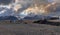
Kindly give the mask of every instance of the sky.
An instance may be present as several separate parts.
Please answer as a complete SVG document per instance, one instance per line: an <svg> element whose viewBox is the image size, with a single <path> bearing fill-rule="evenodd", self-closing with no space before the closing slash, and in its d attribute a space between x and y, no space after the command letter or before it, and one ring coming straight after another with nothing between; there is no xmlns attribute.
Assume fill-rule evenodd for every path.
<svg viewBox="0 0 60 35"><path fill-rule="evenodd" d="M3 5L11 3L12 0L0 0L0 4L5 4Z"/></svg>
<svg viewBox="0 0 60 35"><path fill-rule="evenodd" d="M40 2L46 2L44 3L51 2L55 2L60 3L60 1L58 0L21 0L27 2L27 1L31 1ZM0 0L0 4L3 3L4 4L8 4L12 2L14 0Z"/></svg>
<svg viewBox="0 0 60 35"><path fill-rule="evenodd" d="M0 4L3 3L4 4L8 4L12 2L14 0L0 0ZM48 0L36 0L38 1L34 0L29 0L30 1L36 1L34 2L40 1L38 2L42 1L40 2L46 2ZM26 2L29 1L27 0L22 0ZM53 1L51 0L50 0L48 1Z"/></svg>
<svg viewBox="0 0 60 35"><path fill-rule="evenodd" d="M23 13L25 9L25 10L30 7L30 6L34 4L38 4L39 5L39 4L42 4L42 3L45 4L45 3L52 3L52 2L56 2L59 5L57 6L59 8L60 7L60 0L19 0L19 1L17 1L15 0L16 1L16 3L12 4L13 6L12 7L13 9L10 8L8 8L9 6L8 5L12 3L12 1L14 1L14 0L0 0L0 6L2 3L3 5L7 5L8 6L3 9L0 13L2 13L2 14L0 14L0 16L3 15L5 16L5 15L9 15L14 12L13 10L14 10L14 8L13 7L16 7L16 5L21 4L17 7L18 10L18 13L15 13L14 16L18 14L18 15L23 13L24 17L27 15L25 13ZM20 8L18 9L18 7ZM17 11L16 9L15 9ZM8 10L10 10L8 11ZM21 12L23 12L21 13ZM19 6L20 6L20 7ZM34 6L33 6L34 7ZM5 10L4 9L5 9ZM5 12L4 12L5 11ZM4 13L3 13L4 12ZM9 14L10 13L10 14ZM20 16L21 16L21 15Z"/></svg>

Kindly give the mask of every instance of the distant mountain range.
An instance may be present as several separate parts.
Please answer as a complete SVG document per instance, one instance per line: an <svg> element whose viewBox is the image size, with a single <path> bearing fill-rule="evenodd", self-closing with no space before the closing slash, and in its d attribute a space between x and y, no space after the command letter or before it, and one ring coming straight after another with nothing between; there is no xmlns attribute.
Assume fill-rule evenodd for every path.
<svg viewBox="0 0 60 35"><path fill-rule="evenodd" d="M17 20L19 19L13 16L2 16L1 15L0 20Z"/></svg>
<svg viewBox="0 0 60 35"><path fill-rule="evenodd" d="M40 15L37 15L33 16L29 16L31 17L27 16L23 19L30 20L39 20L43 18L45 18L45 16Z"/></svg>
<svg viewBox="0 0 60 35"><path fill-rule="evenodd" d="M40 15L37 15L33 16L29 16L31 17L27 16L22 19L19 20L42 20L51 18L53 16L44 16ZM18 20L20 19L14 16L0 16L0 20Z"/></svg>
<svg viewBox="0 0 60 35"><path fill-rule="evenodd" d="M25 17L21 20L38 20L43 18L44 17L40 15L39 17L39 15L35 15L35 16L32 17L31 15L30 17L28 16ZM0 20L18 20L18 18L14 16L0 16Z"/></svg>

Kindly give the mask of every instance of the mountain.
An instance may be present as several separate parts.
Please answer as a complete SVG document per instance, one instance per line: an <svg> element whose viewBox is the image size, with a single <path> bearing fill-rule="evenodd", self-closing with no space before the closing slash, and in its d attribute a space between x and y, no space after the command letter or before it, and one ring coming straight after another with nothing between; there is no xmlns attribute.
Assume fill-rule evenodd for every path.
<svg viewBox="0 0 60 35"><path fill-rule="evenodd" d="M2 16L1 15L0 20L17 20L19 19L13 16Z"/></svg>
<svg viewBox="0 0 60 35"><path fill-rule="evenodd" d="M43 18L45 16L40 15L36 15L34 16L29 16L31 17L27 16L23 19L28 20L39 20Z"/></svg>

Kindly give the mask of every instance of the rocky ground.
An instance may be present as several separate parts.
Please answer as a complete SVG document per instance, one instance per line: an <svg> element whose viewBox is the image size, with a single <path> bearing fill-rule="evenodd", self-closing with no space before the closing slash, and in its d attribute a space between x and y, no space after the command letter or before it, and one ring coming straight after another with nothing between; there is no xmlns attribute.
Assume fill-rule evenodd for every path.
<svg viewBox="0 0 60 35"><path fill-rule="evenodd" d="M0 35L60 35L60 26L56 26L43 24L32 24L28 23L30 24L0 24Z"/></svg>

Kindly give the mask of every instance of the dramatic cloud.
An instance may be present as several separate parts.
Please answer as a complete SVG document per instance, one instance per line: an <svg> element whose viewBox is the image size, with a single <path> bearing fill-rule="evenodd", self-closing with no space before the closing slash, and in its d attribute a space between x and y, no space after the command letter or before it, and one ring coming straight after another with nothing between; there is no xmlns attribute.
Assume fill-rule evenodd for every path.
<svg viewBox="0 0 60 35"><path fill-rule="evenodd" d="M0 0L0 4L7 4L11 3L12 0Z"/></svg>
<svg viewBox="0 0 60 35"><path fill-rule="evenodd" d="M55 2L60 3L60 0L54 0Z"/></svg>
<svg viewBox="0 0 60 35"><path fill-rule="evenodd" d="M55 9L55 3L52 2L60 3L60 1L59 0L0 0L0 4L5 4L2 6L3 7L6 9L2 11L0 11L1 14L0 15L8 15L10 13L11 16L11 13L14 13L14 16L20 16L20 17L22 16L24 17L30 14L32 14L32 13L30 13L30 11L33 12L33 14L36 13L38 14L39 13L40 15L41 13L45 13L45 11L48 11L48 10L52 12L53 11L53 7ZM11 5L5 6L6 4L10 4L11 3ZM57 5L57 8L60 4ZM27 11L27 14L24 12ZM0 6L1 7L1 5ZM15 2L14 1L15 1ZM9 7L10 6L10 7ZM6 8L7 8L7 9ZM4 12L5 11L5 12ZM33 11L34 11L34 12ZM38 12L38 13L37 12Z"/></svg>

